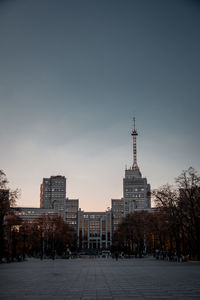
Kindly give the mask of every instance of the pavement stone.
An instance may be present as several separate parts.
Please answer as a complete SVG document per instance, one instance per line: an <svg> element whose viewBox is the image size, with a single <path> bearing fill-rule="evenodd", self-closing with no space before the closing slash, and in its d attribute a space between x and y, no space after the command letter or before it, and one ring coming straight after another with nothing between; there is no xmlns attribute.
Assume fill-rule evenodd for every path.
<svg viewBox="0 0 200 300"><path fill-rule="evenodd" d="M152 258L136 259L122 259L118 260L98 258L94 259L74 259L64 260L60 259L52 260L42 260L30 258L24 262L5 264L0 264L0 300L57 300L83 300L106 299L110 300L147 299L179 299L183 300L196 299L200 299L200 262L195 262L180 263L164 261L159 261Z"/></svg>

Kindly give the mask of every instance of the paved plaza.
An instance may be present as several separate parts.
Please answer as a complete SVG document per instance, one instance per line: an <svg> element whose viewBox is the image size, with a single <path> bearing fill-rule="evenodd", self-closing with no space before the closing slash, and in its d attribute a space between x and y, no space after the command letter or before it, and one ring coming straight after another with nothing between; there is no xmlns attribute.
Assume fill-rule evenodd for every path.
<svg viewBox="0 0 200 300"><path fill-rule="evenodd" d="M64 260L58 259L53 261L49 260L30 259L24 262L5 264L0 265L0 299L4 300L27 299L27 300L44 299L52 300L61 299L80 299L84 300L88 299L173 299L200 299L200 262L195 262L179 263L175 262L159 261L152 258L136 259L123 259L116 261L112 259L94 258L83 258Z"/></svg>

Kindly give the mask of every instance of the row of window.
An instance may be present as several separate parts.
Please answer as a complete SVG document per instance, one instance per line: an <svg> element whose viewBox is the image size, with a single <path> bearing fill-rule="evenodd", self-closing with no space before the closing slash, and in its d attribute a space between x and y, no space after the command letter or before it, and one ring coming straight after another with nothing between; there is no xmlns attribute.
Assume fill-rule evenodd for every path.
<svg viewBox="0 0 200 300"><path fill-rule="evenodd" d="M125 193L125 197L138 198L144 198L144 194L143 193L139 194L131 193Z"/></svg>
<svg viewBox="0 0 200 300"><path fill-rule="evenodd" d="M65 192L65 190L63 189L54 188L50 189L51 188L45 188L44 191L47 192Z"/></svg>
<svg viewBox="0 0 200 300"><path fill-rule="evenodd" d="M144 188L142 187L138 187L136 188L125 188L125 192L137 192L144 191Z"/></svg>
<svg viewBox="0 0 200 300"><path fill-rule="evenodd" d="M69 218L76 218L78 216L75 214L67 214L66 218L68 219Z"/></svg>
<svg viewBox="0 0 200 300"><path fill-rule="evenodd" d="M52 184L59 185L64 185L65 181L64 180L62 181L55 181L45 180L45 184L49 184L54 185Z"/></svg>
<svg viewBox="0 0 200 300"><path fill-rule="evenodd" d="M67 223L71 225L76 225L77 223L77 222L73 220L74 221L70 220L66 220Z"/></svg>
<svg viewBox="0 0 200 300"><path fill-rule="evenodd" d="M90 215L84 214L84 216L83 214L84 218L94 219L98 219L103 218L106 216L104 215Z"/></svg>
<svg viewBox="0 0 200 300"><path fill-rule="evenodd" d="M64 194L53 194L51 198L51 195L44 195L44 198L49 199L60 198L64 198L63 195Z"/></svg>
<svg viewBox="0 0 200 300"><path fill-rule="evenodd" d="M75 212L75 214L78 210L78 207L66 207L66 211L69 212Z"/></svg>
<svg viewBox="0 0 200 300"><path fill-rule="evenodd" d="M131 203L142 203L146 202L142 199L139 199L135 201L136 200L134 200L130 202L127 202L126 200L125 205L127 205Z"/></svg>
<svg viewBox="0 0 200 300"><path fill-rule="evenodd" d="M125 180L124 184L125 182L125 185L137 185L135 184L140 185L144 185L144 181L142 180L136 179L138 180L135 179L133 180Z"/></svg>

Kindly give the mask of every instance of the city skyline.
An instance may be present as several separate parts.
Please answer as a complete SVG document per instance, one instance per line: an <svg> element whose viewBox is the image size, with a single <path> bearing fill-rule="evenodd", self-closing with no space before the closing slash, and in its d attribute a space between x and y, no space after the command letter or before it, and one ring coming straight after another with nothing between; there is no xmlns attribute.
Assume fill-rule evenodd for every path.
<svg viewBox="0 0 200 300"><path fill-rule="evenodd" d="M136 117L138 160L139 168L153 189L167 183L173 183L175 178L184 170L191 166L200 171L199 151L200 147L199 101L200 89L199 74L200 60L199 56L200 48L199 30L200 26L200 7L197 1L124 1L55 1L0 1L0 35L2 43L0 54L0 136L1 140L0 157L0 168L4 170L12 188L20 188L23 194L17 205L39 207L40 189L42 178L60 174L67 177L67 197L79 199L80 207L86 211L103 211L110 206L111 198L119 198L123 196L122 184L125 168L132 165L132 116Z"/></svg>

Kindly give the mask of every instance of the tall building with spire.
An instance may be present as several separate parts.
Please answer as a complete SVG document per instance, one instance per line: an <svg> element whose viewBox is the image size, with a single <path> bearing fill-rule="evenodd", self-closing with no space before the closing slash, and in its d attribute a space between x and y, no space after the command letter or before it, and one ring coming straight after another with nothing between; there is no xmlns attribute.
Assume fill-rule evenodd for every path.
<svg viewBox="0 0 200 300"><path fill-rule="evenodd" d="M135 117L133 120L134 124L133 125L133 129L131 133L133 140L133 162L131 168L126 168L125 172L125 176L123 180L123 198L119 199L112 199L111 204L113 216L113 226L114 232L121 221L123 217L130 213L143 210L147 210L147 211L151 209L151 195L150 190L151 192L150 184L148 184L147 179L143 177L138 166L137 159L137 137L138 135L135 124Z"/></svg>
<svg viewBox="0 0 200 300"><path fill-rule="evenodd" d="M133 162L132 166L128 169L125 170L125 176L123 180L123 188L124 210L124 216L128 213L133 212L139 210L149 209L151 207L150 188L150 184L147 183L147 179L143 177L138 166L137 161L137 141L136 139L138 135L135 125L135 118L133 119L134 123L133 129L131 134L133 138Z"/></svg>

